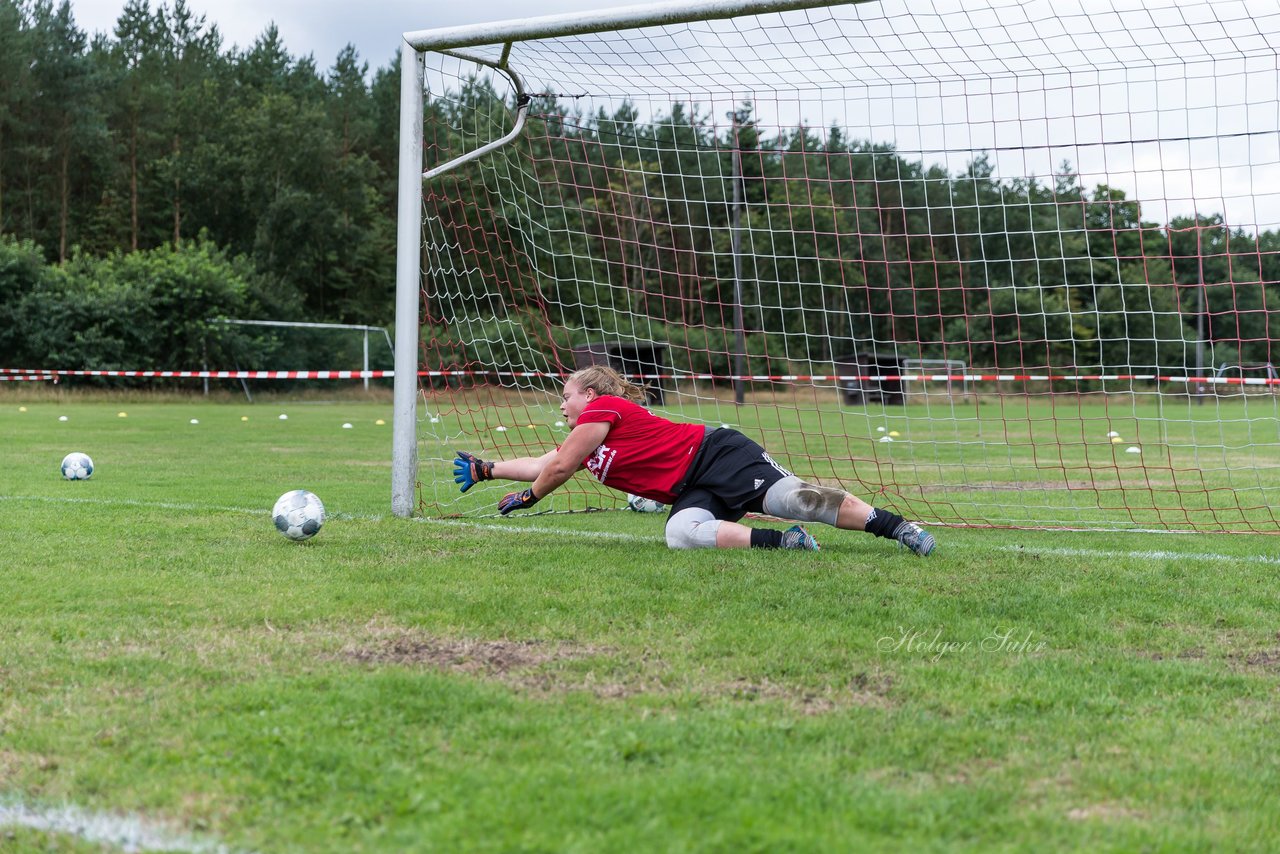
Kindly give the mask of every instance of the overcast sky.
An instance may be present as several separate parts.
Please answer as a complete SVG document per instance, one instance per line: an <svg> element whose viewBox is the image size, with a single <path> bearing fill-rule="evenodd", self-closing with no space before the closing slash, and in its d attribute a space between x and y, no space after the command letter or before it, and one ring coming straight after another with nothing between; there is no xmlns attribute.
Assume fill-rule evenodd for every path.
<svg viewBox="0 0 1280 854"><path fill-rule="evenodd" d="M286 48L294 56L314 55L318 69L327 71L344 45L352 43L371 69L388 66L399 49L402 32L523 18L648 4L657 0L540 0L535 4L524 0L476 0L470 3L453 0L266 0L187 0L188 8L219 28L226 46L248 47L274 21ZM78 26L89 33L111 33L127 0L70 0ZM153 9L162 4L172 7L174 0L150 0Z"/></svg>

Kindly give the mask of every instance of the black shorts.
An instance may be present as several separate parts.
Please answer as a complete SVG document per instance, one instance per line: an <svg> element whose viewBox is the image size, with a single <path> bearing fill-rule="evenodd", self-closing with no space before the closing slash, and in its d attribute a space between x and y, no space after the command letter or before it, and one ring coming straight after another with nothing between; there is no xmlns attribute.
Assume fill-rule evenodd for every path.
<svg viewBox="0 0 1280 854"><path fill-rule="evenodd" d="M710 432L704 439L685 477L676 488L677 497L671 506L671 515L690 507L705 508L717 519L736 522L749 512L762 512L764 495L775 482L792 474L776 463L759 444L733 429L720 428Z"/></svg>

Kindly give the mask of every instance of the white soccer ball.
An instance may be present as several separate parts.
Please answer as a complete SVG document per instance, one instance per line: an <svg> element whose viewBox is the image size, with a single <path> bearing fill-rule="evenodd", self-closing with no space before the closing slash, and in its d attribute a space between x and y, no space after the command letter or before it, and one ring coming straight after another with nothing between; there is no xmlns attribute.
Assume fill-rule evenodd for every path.
<svg viewBox="0 0 1280 854"><path fill-rule="evenodd" d="M628 494L627 499L627 505L632 511L644 513L656 513L663 512L667 509L666 505L652 499L632 494Z"/></svg>
<svg viewBox="0 0 1280 854"><path fill-rule="evenodd" d="M324 506L316 495L303 489L298 489L286 493L277 500L272 511L275 526L284 536L296 541L302 541L312 538L321 528L325 518Z"/></svg>
<svg viewBox="0 0 1280 854"><path fill-rule="evenodd" d="M94 463L88 455L80 452L72 452L65 456L61 463L61 473L64 478L71 481L86 480L94 473Z"/></svg>

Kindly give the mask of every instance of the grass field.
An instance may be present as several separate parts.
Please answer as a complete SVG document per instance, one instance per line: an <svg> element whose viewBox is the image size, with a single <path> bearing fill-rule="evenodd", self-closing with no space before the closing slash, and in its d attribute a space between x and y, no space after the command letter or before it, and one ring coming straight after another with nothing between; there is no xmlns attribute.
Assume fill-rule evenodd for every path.
<svg viewBox="0 0 1280 854"><path fill-rule="evenodd" d="M1204 536L937 529L940 550L926 561L865 535L820 529L821 553L670 553L661 540L662 517L618 512L498 519L402 520L389 517L390 405L365 402L132 402L0 396L0 851L86 851L107 847L183 851L348 851L1273 850L1280 833L1280 767L1274 749L1280 706L1280 539L1268 536ZM330 518L315 540L295 545L274 531L268 511L279 494L302 486L324 499ZM98 467L90 482L63 482L57 464L72 449L89 452Z"/></svg>

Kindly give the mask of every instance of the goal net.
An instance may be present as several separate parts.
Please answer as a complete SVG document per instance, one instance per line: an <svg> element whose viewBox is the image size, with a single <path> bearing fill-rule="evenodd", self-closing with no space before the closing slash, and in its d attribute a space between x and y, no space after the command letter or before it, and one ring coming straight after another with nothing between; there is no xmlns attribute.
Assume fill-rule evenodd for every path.
<svg viewBox="0 0 1280 854"><path fill-rule="evenodd" d="M586 364L609 364L648 387L652 407L667 418L740 428L795 473L928 523L977 526L1276 532L1280 494L1280 426L1272 317L1280 307L1280 11L1271 0L891 0L845 4L717 2L406 33L401 216L399 334L418 342L407 371L397 358L397 469L417 487L412 505L396 511L488 515L509 484L485 484L461 496L451 478L454 449L496 458L542 455L568 435L557 408L563 377ZM581 473L537 509L623 508L626 500Z"/></svg>

